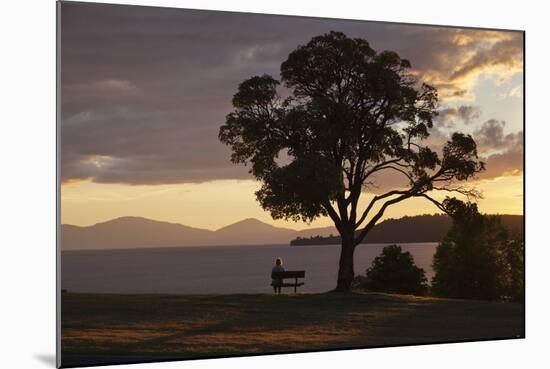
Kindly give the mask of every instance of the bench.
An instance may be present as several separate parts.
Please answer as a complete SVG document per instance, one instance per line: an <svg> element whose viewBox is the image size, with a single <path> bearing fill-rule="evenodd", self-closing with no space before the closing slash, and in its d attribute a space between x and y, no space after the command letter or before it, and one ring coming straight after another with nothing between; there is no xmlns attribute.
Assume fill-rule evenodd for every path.
<svg viewBox="0 0 550 369"><path fill-rule="evenodd" d="M298 282L298 278L305 278L305 271L286 271L282 272L272 272L271 277L273 281L271 286L282 287L294 287L294 293L296 293L297 287L304 285L304 282ZM284 279L294 279L294 283L284 283ZM278 279L280 280L280 284L276 284Z"/></svg>

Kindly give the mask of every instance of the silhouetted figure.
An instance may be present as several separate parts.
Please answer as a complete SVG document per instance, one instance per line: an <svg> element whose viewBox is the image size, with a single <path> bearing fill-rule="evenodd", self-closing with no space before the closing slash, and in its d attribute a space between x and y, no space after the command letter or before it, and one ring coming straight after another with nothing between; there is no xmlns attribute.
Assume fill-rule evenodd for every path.
<svg viewBox="0 0 550 369"><path fill-rule="evenodd" d="M272 284L274 291L274 293L281 293L281 291L282 279L278 278L276 279L272 279ZM282 265L282 260L281 258L277 258L275 262L275 266L272 269L272 273L275 272L284 272L285 270Z"/></svg>

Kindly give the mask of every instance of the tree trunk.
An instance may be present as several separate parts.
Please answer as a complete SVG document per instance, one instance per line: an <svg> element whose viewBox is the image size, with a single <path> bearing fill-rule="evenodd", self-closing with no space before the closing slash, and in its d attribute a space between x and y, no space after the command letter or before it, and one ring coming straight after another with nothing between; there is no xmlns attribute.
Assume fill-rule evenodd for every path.
<svg viewBox="0 0 550 369"><path fill-rule="evenodd" d="M347 292L351 291L351 285L354 278L354 250L355 248L353 242L354 241L353 236L342 236L342 241L340 258L337 284L336 291L341 292Z"/></svg>

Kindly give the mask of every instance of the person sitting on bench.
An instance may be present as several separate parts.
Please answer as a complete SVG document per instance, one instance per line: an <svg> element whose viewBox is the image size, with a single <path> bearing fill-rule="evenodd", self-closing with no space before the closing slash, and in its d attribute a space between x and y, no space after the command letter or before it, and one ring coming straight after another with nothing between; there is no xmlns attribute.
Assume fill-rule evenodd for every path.
<svg viewBox="0 0 550 369"><path fill-rule="evenodd" d="M272 269L272 273L275 272L284 272L285 270L282 266L282 260L279 256L275 261L275 265ZM272 279L272 284L274 291L274 293L281 293L281 291L282 279Z"/></svg>

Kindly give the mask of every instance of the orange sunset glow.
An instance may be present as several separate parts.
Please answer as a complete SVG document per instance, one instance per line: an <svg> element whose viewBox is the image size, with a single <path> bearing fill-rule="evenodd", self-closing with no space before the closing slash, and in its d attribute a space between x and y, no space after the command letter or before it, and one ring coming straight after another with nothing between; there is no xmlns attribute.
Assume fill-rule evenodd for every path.
<svg viewBox="0 0 550 369"><path fill-rule="evenodd" d="M413 74L439 89L439 113L429 138L436 148L456 130L472 134L478 145L478 152L487 169L470 182L484 195L478 203L481 212L493 214L523 214L523 38L521 33L328 20L281 18L272 23L261 16L232 15L232 22L225 22L224 13L183 12L180 19L158 11L153 19L119 24L100 17L84 21L85 12L70 14L70 7L63 22L62 134L61 157L62 162L61 219L64 224L86 226L124 216L137 216L214 230L246 218L255 218L265 223L296 229L333 225L329 218L318 218L310 224L273 219L256 201L254 193L261 186L248 172L248 168L230 163L230 150L217 139L218 131L232 107L231 100L240 81L256 74L278 75L280 64L289 52L315 35L334 30L365 39L377 50L394 50L411 61ZM438 209L424 199L411 199L389 208L383 218L397 218L407 215L438 213ZM376 190L366 190L360 203L363 207ZM394 182L389 176L377 179L381 188Z"/></svg>

